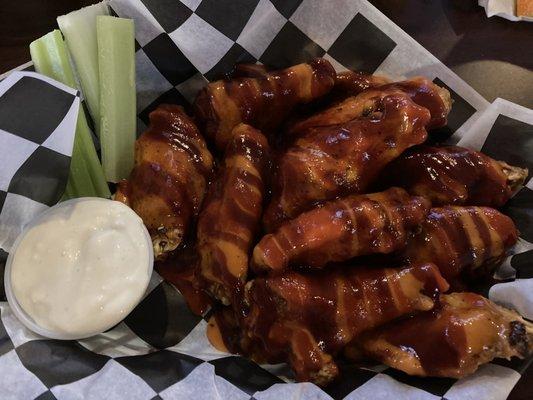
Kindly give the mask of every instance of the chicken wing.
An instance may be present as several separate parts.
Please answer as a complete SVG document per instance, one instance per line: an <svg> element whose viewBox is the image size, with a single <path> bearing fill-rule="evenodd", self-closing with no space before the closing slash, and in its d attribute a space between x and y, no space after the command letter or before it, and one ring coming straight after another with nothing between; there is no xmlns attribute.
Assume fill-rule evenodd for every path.
<svg viewBox="0 0 533 400"><path fill-rule="evenodd" d="M223 151L231 137L232 128L242 122L247 123L265 132L269 132L278 127L296 105L309 102L331 90L335 82L335 71L329 62L324 59L316 59L311 62L297 65L280 71L269 72L265 76L257 78L243 78L226 81L217 81L211 83L201 90L195 101L194 108L201 128L216 145L219 150Z"/></svg>
<svg viewBox="0 0 533 400"><path fill-rule="evenodd" d="M409 233L422 222L430 208L430 202L421 197L410 197L402 188L392 188L384 192L366 195L354 195L325 203L323 207L319 207L304 213L282 225L275 233L264 236L254 249L252 267L256 273L268 272L275 273L285 270L288 266L307 266L313 268L323 268L327 263L344 261L357 256L380 253L385 254L401 249L405 246Z"/></svg>
<svg viewBox="0 0 533 400"><path fill-rule="evenodd" d="M448 114L450 113L452 105L452 101L450 93L448 90L435 84L426 78L422 77L415 77L408 80L392 83L381 89L394 89L401 90L408 94L415 103L429 110L431 115L431 119L426 127L429 130L446 126Z"/></svg>
<svg viewBox="0 0 533 400"><path fill-rule="evenodd" d="M342 124L365 115L369 115L378 110L384 97L393 93L402 92L411 98L416 104L429 110L431 118L426 125L427 129L439 128L446 125L452 102L449 92L425 78L419 77L404 81L380 85L381 79L372 75L360 75L353 72L341 78L337 74L337 83L333 90L332 95L336 93L352 93L357 96L348 97L343 101L300 121L292 123L286 132L286 136L297 137L314 127L322 127ZM369 85L369 90L359 91L367 85Z"/></svg>
<svg viewBox="0 0 533 400"><path fill-rule="evenodd" d="M261 64L242 63L240 64L236 64L234 68L231 73L231 79L244 78L262 78L267 77L270 71L265 65Z"/></svg>
<svg viewBox="0 0 533 400"><path fill-rule="evenodd" d="M245 301L248 306L248 313L243 324L241 345L245 354L250 354L259 362L276 362L289 361L299 380L325 385L337 375L338 370L333 358L343 347L362 332L380 325L406 314L432 309L434 305L432 294L447 290L448 286L434 265L427 264L401 269L382 269L348 268L303 275L291 272L273 277L255 279L248 284L245 291Z"/></svg>
<svg viewBox="0 0 533 400"><path fill-rule="evenodd" d="M533 349L533 324L523 320L517 313L499 306L479 295L472 293L453 293L440 296L440 302L434 310L415 315L406 319L388 324L361 336L356 341L366 354L389 366L405 372L410 375L459 378L466 376L476 371L479 366L496 358L526 357Z"/></svg>
<svg viewBox="0 0 533 400"><path fill-rule="evenodd" d="M504 162L495 160L479 152L456 146L431 147L423 146L408 151L388 165L383 172L383 187L399 186L404 188L412 194L426 197L431 200L434 206L447 205L475 205L497 207L503 206L524 181L528 174L527 169L510 166Z"/></svg>
<svg viewBox="0 0 533 400"><path fill-rule="evenodd" d="M469 207L447 206L439 208L432 208L416 234L409 239L403 254L404 259L414 263L431 262L437 265L445 278L450 281L459 276L477 276L485 274L495 268L504 258L508 249L515 244L518 238L518 232L512 220L507 216L494 209L486 207Z"/></svg>
<svg viewBox="0 0 533 400"><path fill-rule="evenodd" d="M373 75L358 71L350 71L348 70L337 73L332 92L335 98L352 96L356 95L365 90L387 84L391 82L390 79L383 76ZM258 78L266 76L270 71L265 65L259 64L244 64L236 64L231 74L231 78L241 78L245 77L254 78Z"/></svg>
<svg viewBox="0 0 533 400"><path fill-rule="evenodd" d="M358 71L343 71L336 74L336 81L333 90L334 94L338 96L348 97L349 96L354 96L368 89L370 89L385 85L391 82L388 78L382 76L369 74Z"/></svg>
<svg viewBox="0 0 533 400"><path fill-rule="evenodd" d="M224 164L217 179L213 183L205 205L199 217L197 233L197 244L200 257L199 270L199 279L210 294L226 305L232 303L232 297L240 293L247 275L248 261L253 239L259 226L265 187L264 183L269 161L269 148L266 138L258 131L248 125L241 124L233 129L232 138L226 150Z"/></svg>
<svg viewBox="0 0 533 400"><path fill-rule="evenodd" d="M339 105L348 97L354 96L368 89L378 87L391 82L387 78L355 71L345 71L337 73L335 83L331 91L325 95L318 98L309 103L297 107L286 120L280 134L275 138L276 140L273 144L280 148L285 148L292 143L297 136L295 132L305 129L306 125L304 121L312 122L316 121L315 115L321 115L327 110L337 110L326 118L318 118L323 122L328 118L334 116L339 117L344 111ZM257 74L262 73L255 68L242 70L237 73ZM342 121L347 122L353 118Z"/></svg>
<svg viewBox="0 0 533 400"><path fill-rule="evenodd" d="M140 216L150 232L154 247L154 256L158 259L164 258L166 254L179 246L192 221L198 213L205 194L208 176L211 172L213 161L204 141L197 128L181 107L173 105L162 105L150 113L150 124L147 130L140 136L135 145L135 165L128 180L119 183L115 199L126 203Z"/></svg>
<svg viewBox="0 0 533 400"><path fill-rule="evenodd" d="M402 153L405 149L425 141L427 134L425 129L430 117L428 111L412 102L408 96L400 91L383 97L376 108L376 113L344 123L331 126L311 128L280 156L277 163L276 175L271 202L265 212L263 222L267 231L272 231L285 220L292 218L311 208L317 203L352 194L364 192L379 174L384 166Z"/></svg>

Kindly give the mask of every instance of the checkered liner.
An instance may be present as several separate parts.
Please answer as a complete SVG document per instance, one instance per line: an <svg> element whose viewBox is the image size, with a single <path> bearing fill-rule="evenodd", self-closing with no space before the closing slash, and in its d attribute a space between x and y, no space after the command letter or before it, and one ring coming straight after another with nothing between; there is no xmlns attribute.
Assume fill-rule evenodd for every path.
<svg viewBox="0 0 533 400"><path fill-rule="evenodd" d="M8 251L21 230L24 224L48 206L55 204L62 197L68 176L75 129L80 101L77 91L33 72L15 72L0 82L0 249Z"/></svg>
<svg viewBox="0 0 533 400"><path fill-rule="evenodd" d="M338 0L334 3L316 0L113 0L111 6L117 15L136 19L136 53L139 131L144 129L149 112L165 101L188 107L197 92L207 81L222 77L237 62L258 62L277 67L288 66L318 56L326 57L338 70L348 68L386 74L396 79L423 74L451 91L454 103L448 127L439 132L442 139L480 149L491 156L533 169L533 117L530 112L500 101L491 105L458 77L366 1ZM210 345L205 335L206 318L191 314L178 290L154 273L148 294L137 308L120 324L108 332L85 340L65 342L44 339L31 333L19 323L6 303L0 303L0 387L2 398L167 399L376 399L505 399L532 360L495 361L482 367L472 376L463 380L418 378L379 365L366 368L344 365L341 379L323 390L310 383L294 383L287 365L258 365L245 358L219 352ZM523 293L533 292L533 244L533 194L532 181L509 202L506 211L516 222L522 234L519 253L509 258L497 273L506 280L490 289L490 294L501 300L516 299L514 306L529 318L533 318L533 301Z"/></svg>

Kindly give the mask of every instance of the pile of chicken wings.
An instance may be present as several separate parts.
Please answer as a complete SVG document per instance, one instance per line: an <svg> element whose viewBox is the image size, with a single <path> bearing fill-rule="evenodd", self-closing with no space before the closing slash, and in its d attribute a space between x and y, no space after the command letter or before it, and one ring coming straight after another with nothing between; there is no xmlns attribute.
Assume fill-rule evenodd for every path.
<svg viewBox="0 0 533 400"><path fill-rule="evenodd" d="M526 179L528 171L491 158L479 152L455 146L430 145L433 131L446 125L452 102L448 91L421 77L394 83L385 78L352 71L337 73L326 59L315 60L275 72L259 65L237 65L229 78L210 83L198 93L190 117L180 106L162 105L150 114L150 125L136 142L135 165L128 180L120 183L114 199L125 202L138 213L151 233L156 258L170 263L185 246L195 248L194 285L214 298L215 317L227 347L262 363L289 362L298 380L327 385L337 376L343 360L373 359L413 375L461 378L496 357L527 356L533 348L533 327L517 314L467 290L469 286L489 278L519 238L513 221L499 210Z"/></svg>

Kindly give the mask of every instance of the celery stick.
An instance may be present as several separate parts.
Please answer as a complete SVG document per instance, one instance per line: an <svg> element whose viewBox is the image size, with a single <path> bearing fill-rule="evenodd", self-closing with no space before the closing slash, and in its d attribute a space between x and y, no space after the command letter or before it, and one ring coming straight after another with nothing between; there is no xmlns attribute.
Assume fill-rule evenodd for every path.
<svg viewBox="0 0 533 400"><path fill-rule="evenodd" d="M92 136L88 126L83 108L80 107L76 128L71 167L64 198L88 196L110 197L110 192L92 140ZM66 47L59 30L55 30L40 38L30 44L30 52L36 71L74 88L76 87L75 77L70 64ZM78 166L84 165L83 170Z"/></svg>
<svg viewBox="0 0 533 400"><path fill-rule="evenodd" d="M90 175L93 186L95 190L95 196L100 197L110 198L111 194L100 160L96 151L90 129L86 120L85 114L82 109L78 117L77 126L77 132L76 137L79 138L81 146L84 151L84 157L87 168Z"/></svg>
<svg viewBox="0 0 533 400"><path fill-rule="evenodd" d="M52 78L72 88L76 88L76 81L69 60L65 44L59 30L55 30L34 41L30 45L30 52L36 71L42 74Z"/></svg>
<svg viewBox="0 0 533 400"><path fill-rule="evenodd" d="M96 30L96 18L100 15L109 15L109 10L106 2L102 2L70 13L57 18L58 24L65 38L66 43L75 65L86 101L91 115L97 127L100 120L99 99L99 86L98 81L99 77L97 37Z"/></svg>
<svg viewBox="0 0 533 400"><path fill-rule="evenodd" d="M107 179L112 182L117 182L121 179L127 178L133 166L134 150L134 144L136 137L136 101L135 68L134 27L133 20L106 16L98 16L96 20L97 29L100 94L100 137L103 168Z"/></svg>
<svg viewBox="0 0 533 400"><path fill-rule="evenodd" d="M81 135L76 135L74 143L73 152L71 162L69 180L73 190L74 197L83 197L94 196L95 189L92 182L85 160L81 140ZM79 116L77 126L81 123Z"/></svg>

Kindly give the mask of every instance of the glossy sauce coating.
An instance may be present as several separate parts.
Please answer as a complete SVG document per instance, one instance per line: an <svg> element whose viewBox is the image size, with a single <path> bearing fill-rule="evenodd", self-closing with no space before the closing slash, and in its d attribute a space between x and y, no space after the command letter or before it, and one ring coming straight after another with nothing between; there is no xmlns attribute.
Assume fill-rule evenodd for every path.
<svg viewBox="0 0 533 400"><path fill-rule="evenodd" d="M398 317L419 310L430 310L433 306L432 294L447 290L448 286L434 265L428 264L401 269L383 269L347 268L305 275L291 272L274 277L256 279L249 284L246 293L246 300L249 306L249 312L244 322L243 352L252 354L255 359L271 362L280 362L288 358L299 380L312 380L319 384L324 384L334 377L336 370L332 357L360 333Z"/></svg>
<svg viewBox="0 0 533 400"><path fill-rule="evenodd" d="M282 225L275 233L264 236L254 249L252 267L258 273L264 272L277 273L291 266L308 266L314 268L323 268L327 263L344 261L357 256L380 253L385 254L401 249L405 246L409 234L425 217L431 205L426 199L419 197L411 197L401 188L392 188L384 192L366 195L354 195L325 203L324 205L304 213Z"/></svg>
<svg viewBox="0 0 533 400"><path fill-rule="evenodd" d="M268 171L269 159L269 148L267 140L259 131L248 125L241 124L233 129L233 137L227 147L223 165L216 180L212 184L209 194L199 218L197 233L197 241L200 258L198 277L204 288L213 296L227 305L233 302L233 297L240 293L247 276L249 253L259 226L265 189L264 179Z"/></svg>
<svg viewBox="0 0 533 400"><path fill-rule="evenodd" d="M357 118L370 115L379 110L384 97L396 93L403 93L418 105L427 109L430 114L430 118L426 123L426 129L437 128L446 125L447 117L451 109L451 99L448 91L426 79L420 77L400 82L381 84L386 83L383 78L351 72L347 72L344 78L338 78L342 73L337 75L337 83L330 95L333 97L342 98L342 93L352 93L351 97L345 98L339 103L335 103L331 106L319 112L291 124L285 134L291 137L298 137L314 127L322 127L342 124ZM368 90L359 91L367 86Z"/></svg>
<svg viewBox="0 0 533 400"><path fill-rule="evenodd" d="M498 173L493 175L485 158L452 148L447 154L430 148L431 155L400 164L389 174L408 190L393 188L382 193L368 194L383 178L384 168L397 158L407 159L406 149L425 142L428 129L444 127L451 105L450 92L421 77L393 83L384 78L352 71L336 74L328 61L319 59L277 72L258 65L237 65L230 79L213 82L200 92L194 105L196 121L224 158L204 200L213 161L197 128L178 106L163 106L154 111L148 131L139 139L135 167L129 180L121 183L116 198L132 206L149 226L159 258L169 257L155 266L159 273L180 290L192 311L203 316L210 306L213 312L206 336L217 349L244 354L261 363L289 362L298 380L326 385L340 373L336 361L343 349L377 336L387 349L365 347L366 353L410 374L460 377L496 356L524 355L528 345L523 322L504 318L475 295L465 294L459 302L438 294L450 288L443 275L452 280L464 273L475 275L498 264L518 236L512 221L495 210L478 207L446 207L430 209L428 198L438 203L439 195L459 204L466 199L501 201L505 196ZM250 271L250 251L257 239L264 198L269 196L267 180L273 180L272 200L263 217L264 228L269 232L254 249ZM267 168L269 148L267 140L256 128L263 130L277 151L275 174L271 177ZM198 216L195 247L178 246L187 232L193 233ZM408 265L402 269L381 268L390 265ZM285 135L274 136L283 124ZM390 323L393 329L379 327Z"/></svg>
<svg viewBox="0 0 533 400"><path fill-rule="evenodd" d="M434 310L415 315L401 321L388 324L360 338L360 345L367 354L388 365L412 375L460 378L472 373L482 364L488 362L497 357L506 358L513 356L523 357L527 354L528 338L525 332L523 320L518 314L498 306L479 295L472 293L453 293L449 295L442 295L439 303Z"/></svg>
<svg viewBox="0 0 533 400"><path fill-rule="evenodd" d="M393 89L398 89L403 91L410 96L415 103L429 110L431 118L426 127L429 130L442 127L446 125L448 115L451 109L452 103L449 91L435 84L428 79L423 77L415 77L408 80L391 83L380 88L384 90Z"/></svg>
<svg viewBox="0 0 533 400"><path fill-rule="evenodd" d="M230 351L225 344L221 329L220 330L219 324L217 320L216 314L213 314L209 319L206 331L206 335L211 345L216 349L222 352L228 352Z"/></svg>
<svg viewBox="0 0 533 400"><path fill-rule="evenodd" d="M438 266L442 274L448 281L460 275L467 275L474 276L486 273L496 267L504 258L508 249L515 244L518 238L518 232L512 220L507 216L494 209L486 207L469 207L448 206L437 208L432 208L418 231L409 241L403 255L404 259L417 263L422 262L432 262Z"/></svg>
<svg viewBox="0 0 533 400"><path fill-rule="evenodd" d="M369 89L378 87L392 82L388 78L381 76L369 74L358 71L343 71L336 74L336 82L333 91L336 95L353 96Z"/></svg>
<svg viewBox="0 0 533 400"><path fill-rule="evenodd" d="M242 78L225 81L218 81L208 84L197 96L194 106L196 115L203 131L216 145L219 150L223 151L231 137L231 130L241 122L250 124L259 129L268 133L277 128L288 115L296 105L306 103L329 92L335 83L335 71L329 62L324 59L316 59L308 63L300 64L283 70L270 72L257 78Z"/></svg>
<svg viewBox="0 0 533 400"><path fill-rule="evenodd" d="M317 119L313 117L318 115L319 123L329 120L333 122L332 116L340 117L344 113L340 104L349 97L355 96L369 89L376 88L385 84L390 83L390 80L384 77L365 73L357 71L344 71L336 74L335 84L332 90L327 94L316 99L310 103L297 107L285 122L281 133L276 138L278 147L283 148L291 144L297 136L296 132L303 131ZM327 113L327 110L333 110L326 118L320 116L324 113ZM352 115L352 117L338 122L346 122L356 117ZM363 114L363 107L359 107L360 112L359 117ZM249 73L253 73L252 69Z"/></svg>
<svg viewBox="0 0 533 400"><path fill-rule="evenodd" d="M152 236L155 258L161 258L180 244L192 221L198 213L206 190L207 180L212 168L213 160L204 140L197 128L181 107L173 105L161 105L150 114L150 125L135 143L135 165L128 180L120 182L115 199L129 205L142 219Z"/></svg>
<svg viewBox="0 0 533 400"><path fill-rule="evenodd" d="M273 231L285 220L292 218L311 208L317 203L352 194L363 193L376 178L384 166L402 153L405 149L425 141L427 134L425 127L430 117L428 111L412 102L408 96L400 92L384 96L376 109L378 115L355 119L345 123L331 126L311 128L278 158L272 198L263 218L263 222L267 231Z"/></svg>
<svg viewBox="0 0 533 400"><path fill-rule="evenodd" d="M512 188L503 164L479 152L456 146L431 147L422 146L405 153L386 167L382 175L387 185L403 187L412 194L427 197L434 206L445 205L477 205L495 207L500 207L508 201L512 194ZM513 185L519 183L514 181Z"/></svg>
<svg viewBox="0 0 533 400"><path fill-rule="evenodd" d="M189 246L185 246L174 256L163 261L156 262L154 268L163 279L176 287L180 292L184 298L190 310L195 314L201 316L205 314L213 305L213 301L203 290L199 289L195 272L198 265L198 257L195 249Z"/></svg>

